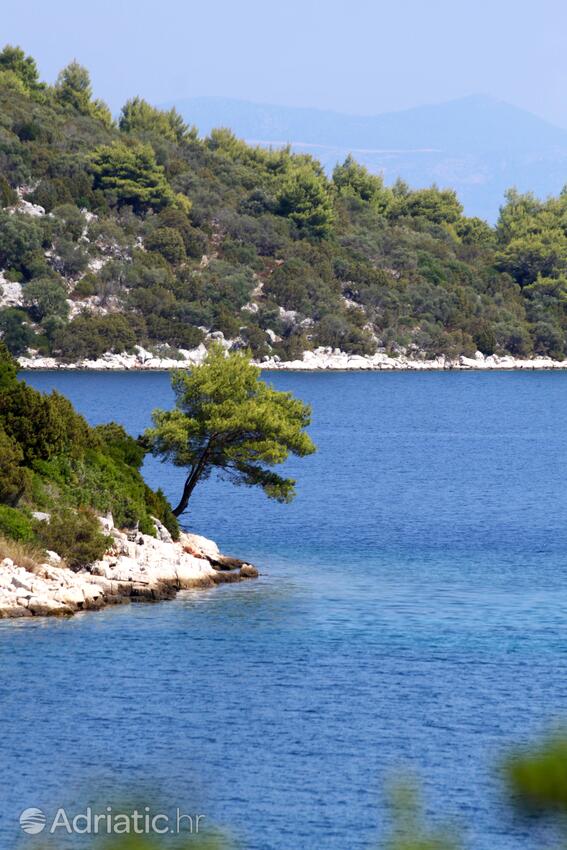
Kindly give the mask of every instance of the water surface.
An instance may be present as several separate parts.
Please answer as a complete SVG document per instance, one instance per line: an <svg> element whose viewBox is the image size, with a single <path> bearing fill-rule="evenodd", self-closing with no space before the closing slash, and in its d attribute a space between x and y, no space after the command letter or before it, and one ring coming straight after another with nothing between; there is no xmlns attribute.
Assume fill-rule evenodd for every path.
<svg viewBox="0 0 567 850"><path fill-rule="evenodd" d="M509 742L527 741L567 714L566 624L567 620L567 375L562 373L276 374L268 376L278 388L289 389L314 405L312 434L320 449L316 456L289 464L299 481L297 501L288 506L270 503L259 493L213 481L197 489L187 526L215 538L227 552L252 558L265 572L259 581L180 596L175 602L123 607L64 620L0 623L0 704L1 742L0 847L12 848L18 833L17 816L27 806L84 808L90 794L111 803L124 788L148 785L172 803L231 827L250 850L289 850L293 847L350 850L369 847L384 825L384 782L411 771L421 778L428 811L462 826L467 846L489 850L535 846L500 800L496 767ZM27 379L39 389L59 388L94 424L115 418L136 435L148 424L152 407L172 404L165 374L34 373ZM177 498L183 474L151 459L145 466L147 481Z"/></svg>

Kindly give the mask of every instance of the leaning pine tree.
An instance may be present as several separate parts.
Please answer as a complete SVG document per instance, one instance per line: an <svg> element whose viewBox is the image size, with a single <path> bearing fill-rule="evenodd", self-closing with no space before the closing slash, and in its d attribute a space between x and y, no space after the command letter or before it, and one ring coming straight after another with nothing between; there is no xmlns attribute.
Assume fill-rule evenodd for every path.
<svg viewBox="0 0 567 850"><path fill-rule="evenodd" d="M311 408L287 392L277 391L260 379L260 370L249 362L249 355L242 353L225 354L221 346L216 346L211 349L202 365L195 367L189 374L178 371L171 377L176 399L175 407L172 411L155 410L152 415L154 426L145 432L143 441L153 454L188 470L181 498L173 513L178 516L185 511L197 483L207 478L213 470L237 484L261 487L267 496L282 502L293 500L295 480L278 475L270 468L286 460L290 453L302 457L315 452L315 446L304 429L310 424Z"/></svg>

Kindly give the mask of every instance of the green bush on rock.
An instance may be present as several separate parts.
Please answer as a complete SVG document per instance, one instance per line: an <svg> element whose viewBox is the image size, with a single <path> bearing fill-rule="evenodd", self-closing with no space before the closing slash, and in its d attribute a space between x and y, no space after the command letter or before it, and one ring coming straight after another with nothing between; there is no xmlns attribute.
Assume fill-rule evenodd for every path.
<svg viewBox="0 0 567 850"><path fill-rule="evenodd" d="M145 449L119 425L112 423L91 428L66 398L55 392L45 395L17 380L16 366L5 345L0 342L0 531L6 537L26 542L36 540L63 555L75 565L100 557L106 545L96 515L111 512L118 528L138 528L145 533L155 535L153 516L164 524L176 540L179 535L179 527L170 506L161 491L153 492L140 475ZM29 519L30 511L39 509L52 515L51 524L39 523L34 528Z"/></svg>
<svg viewBox="0 0 567 850"><path fill-rule="evenodd" d="M89 565L102 558L110 543L110 538L103 534L101 526L95 512L86 508L80 508L76 510L61 508L51 514L49 521L41 521L36 524L37 537L46 549L53 550L63 557L71 568L78 568Z"/></svg>
<svg viewBox="0 0 567 850"><path fill-rule="evenodd" d="M12 507L5 505L0 505L0 534L11 539L21 542L27 543L32 542L35 538L34 530L32 522L26 515Z"/></svg>

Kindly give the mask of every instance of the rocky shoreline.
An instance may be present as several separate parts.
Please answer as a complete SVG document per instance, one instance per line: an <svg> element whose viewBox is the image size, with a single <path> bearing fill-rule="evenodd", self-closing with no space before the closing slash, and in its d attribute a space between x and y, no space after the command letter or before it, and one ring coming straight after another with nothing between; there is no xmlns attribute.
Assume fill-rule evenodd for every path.
<svg viewBox="0 0 567 850"><path fill-rule="evenodd" d="M173 541L167 530L156 520L157 537L118 530L110 517L101 520L112 542L104 558L88 568L75 572L65 566L57 554L50 551L44 563L24 567L7 558L0 562L0 619L41 616L68 615L87 610L97 610L112 604L156 601L173 598L181 590L192 588L206 588L226 582L236 582L258 576L257 568L243 561L223 555L214 542L198 535L182 533L178 541Z"/></svg>
<svg viewBox="0 0 567 850"><path fill-rule="evenodd" d="M312 351L305 351L301 359L290 361L282 361L277 357L267 357L255 364L264 370L301 371L440 371L459 370L463 371L480 370L557 370L567 369L567 360L559 361L546 357L526 359L515 358L509 355L484 355L479 351L472 357L449 358L443 355L428 360L424 356L401 354L395 357L383 352L365 356L348 354L337 349L319 348ZM159 357L139 346L133 354L120 354L108 353L95 360L83 360L76 363L65 363L55 359L35 356L19 358L20 367L24 370L161 371L183 368L189 369L202 362L208 350L203 344L193 351L179 351L179 358Z"/></svg>

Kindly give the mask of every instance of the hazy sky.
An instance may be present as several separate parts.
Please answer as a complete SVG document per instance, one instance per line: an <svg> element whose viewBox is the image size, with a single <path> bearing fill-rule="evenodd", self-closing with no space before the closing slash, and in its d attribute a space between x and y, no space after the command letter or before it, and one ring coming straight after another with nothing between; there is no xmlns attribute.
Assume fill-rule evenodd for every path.
<svg viewBox="0 0 567 850"><path fill-rule="evenodd" d="M37 58L43 77L53 82L58 70L74 57L90 68L96 95L105 99L115 112L127 98L138 93L155 103L198 95L218 95L286 105L313 106L368 115L478 93L489 94L528 109L567 128L567 53L565 46L567 3L563 0L349 0L201 0L4 0L0 0L0 31L1 41L19 44Z"/></svg>

